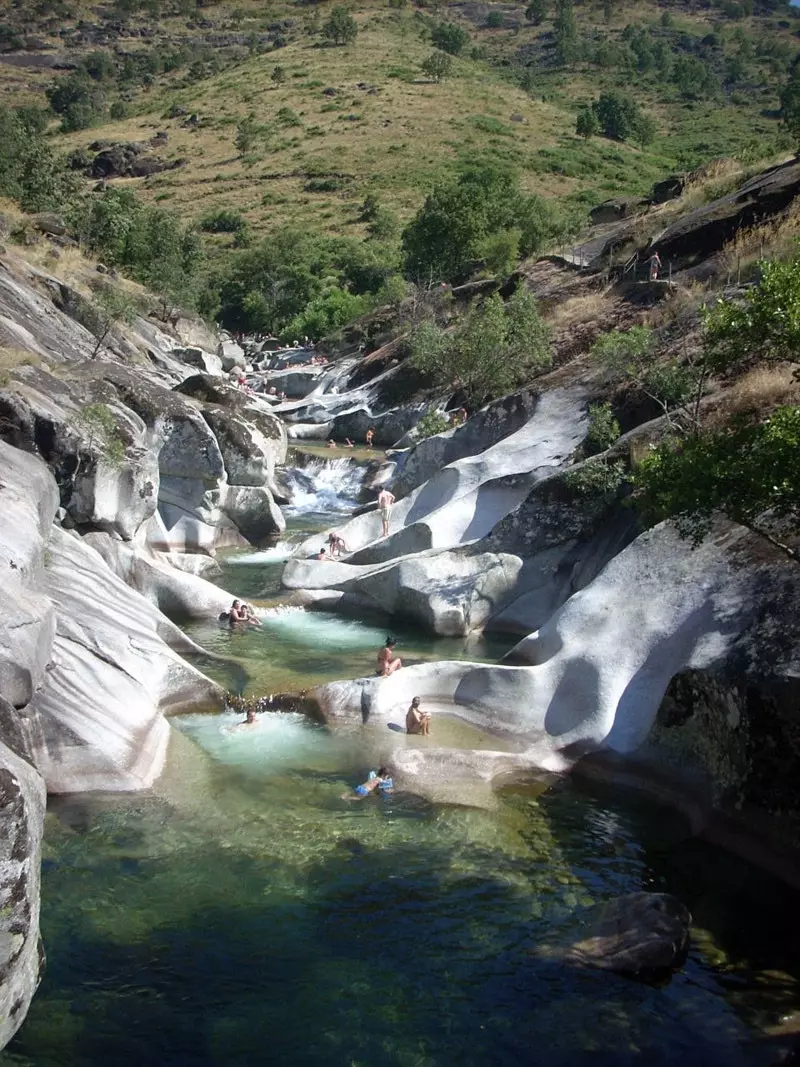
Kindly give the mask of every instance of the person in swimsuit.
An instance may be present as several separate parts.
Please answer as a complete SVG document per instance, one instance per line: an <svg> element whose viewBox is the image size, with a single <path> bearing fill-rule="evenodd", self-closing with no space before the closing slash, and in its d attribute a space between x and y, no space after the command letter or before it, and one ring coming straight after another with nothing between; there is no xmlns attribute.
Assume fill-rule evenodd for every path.
<svg viewBox="0 0 800 1067"><path fill-rule="evenodd" d="M382 765L377 772L371 771L366 782L356 786L351 792L343 794L342 799L351 800L363 799L377 792L382 793L390 792L394 786L389 769Z"/></svg>
<svg viewBox="0 0 800 1067"><path fill-rule="evenodd" d="M387 636L385 646L380 649L377 658L377 663L376 674L380 677L387 677L403 666L400 658L393 655L397 640L390 636Z"/></svg>
<svg viewBox="0 0 800 1067"><path fill-rule="evenodd" d="M406 725L407 733L411 735L416 735L429 736L430 732L430 714L420 710L420 697L415 695L408 710L406 718Z"/></svg>
<svg viewBox="0 0 800 1067"><path fill-rule="evenodd" d="M385 488L380 489L377 502L382 522L382 537L388 537L389 533L389 526L392 506L396 499L392 493Z"/></svg>
<svg viewBox="0 0 800 1067"><path fill-rule="evenodd" d="M328 551L331 558L337 557L348 551L346 544L343 538L334 532L331 532L328 536Z"/></svg>
<svg viewBox="0 0 800 1067"><path fill-rule="evenodd" d="M365 441L367 448L372 448L374 436L374 428L369 428L366 432L365 437Z"/></svg>

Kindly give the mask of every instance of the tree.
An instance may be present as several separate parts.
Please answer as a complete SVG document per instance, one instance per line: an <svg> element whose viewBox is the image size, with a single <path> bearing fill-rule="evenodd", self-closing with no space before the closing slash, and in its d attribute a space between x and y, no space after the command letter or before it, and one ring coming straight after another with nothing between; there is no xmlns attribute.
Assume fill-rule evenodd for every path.
<svg viewBox="0 0 800 1067"><path fill-rule="evenodd" d="M531 0L525 10L525 18L534 25L540 25L547 16L548 4L548 0Z"/></svg>
<svg viewBox="0 0 800 1067"><path fill-rule="evenodd" d="M643 148L652 143L657 134L657 128L655 122L647 115L640 113L636 118L633 127L632 135L634 140Z"/></svg>
<svg viewBox="0 0 800 1067"><path fill-rule="evenodd" d="M800 66L794 66L786 84L781 93L780 100L782 121L797 145L800 145Z"/></svg>
<svg viewBox="0 0 800 1067"><path fill-rule="evenodd" d="M337 45L344 45L354 41L358 32L357 23L344 6L333 7L330 17L322 26L322 33L325 38L331 40Z"/></svg>
<svg viewBox="0 0 800 1067"><path fill-rule="evenodd" d="M286 77L285 69L281 65L276 65L273 69L271 76L271 81L277 86L284 84Z"/></svg>
<svg viewBox="0 0 800 1067"><path fill-rule="evenodd" d="M619 91L610 91L602 94L598 100L593 105L593 109L603 133L607 137L617 140L624 141L633 134L642 116L638 106L633 98Z"/></svg>
<svg viewBox="0 0 800 1067"><path fill-rule="evenodd" d="M639 505L650 522L668 518L676 522L680 534L699 544L709 531L715 515L720 512L769 541L796 562L800 560L800 554L785 544L772 532L767 514L777 519L789 519L796 529L800 511L800 406L779 408L763 421L736 420L720 429L694 435L679 442L663 442L642 463L635 477Z"/></svg>
<svg viewBox="0 0 800 1067"><path fill-rule="evenodd" d="M43 136L43 117L36 109L20 108L12 110L0 108L0 142L3 146L0 156L0 194L18 201L24 211L33 212L60 209L68 198L75 192L77 180L73 174L66 171L53 154L48 142Z"/></svg>
<svg viewBox="0 0 800 1067"><path fill-rule="evenodd" d="M239 121L237 125L234 143L239 155L243 156L250 152L256 142L259 133L259 129L257 124L253 118L248 116Z"/></svg>
<svg viewBox="0 0 800 1067"><path fill-rule="evenodd" d="M520 233L519 247L521 255L528 255L537 250L558 230L562 220L550 201L523 195L513 172L501 166L484 165L468 168L455 180L451 179L436 186L426 199L422 207L403 232L403 246L406 273L411 278L428 282L453 278L467 261L481 258L488 237L517 228Z"/></svg>
<svg viewBox="0 0 800 1067"><path fill-rule="evenodd" d="M557 0L556 7L556 16L554 24L554 32L556 55L560 65L571 66L580 55L580 45L576 18L572 0Z"/></svg>
<svg viewBox="0 0 800 1067"><path fill-rule="evenodd" d="M548 331L540 317L535 299L525 288L519 288L505 305L498 294L487 298L466 317L452 333L447 334L430 322L420 324L411 336L411 362L415 368L428 375L438 384L463 391L469 403L476 406L491 398L512 391L524 378L542 373L552 365Z"/></svg>
<svg viewBox="0 0 800 1067"><path fill-rule="evenodd" d="M451 22L437 22L431 28L431 41L434 47L451 55L459 55L470 41L469 33L463 27Z"/></svg>
<svg viewBox="0 0 800 1067"><path fill-rule="evenodd" d="M486 18L486 28L502 28L505 22L505 17L503 12L499 10L494 10L489 12Z"/></svg>
<svg viewBox="0 0 800 1067"><path fill-rule="evenodd" d="M440 82L443 77L449 76L452 71L452 57L445 52L435 50L421 63L421 68L424 74L436 82Z"/></svg>
<svg viewBox="0 0 800 1067"><path fill-rule="evenodd" d="M135 317L137 309L133 298L124 290L117 286L105 285L95 291L94 298L94 309L96 318L91 329L96 338L96 345L90 357L95 359L114 326L123 323L131 323Z"/></svg>
<svg viewBox="0 0 800 1067"><path fill-rule="evenodd" d="M593 108L587 107L582 107L578 113L576 123L576 134L587 139L599 133L600 131L600 124L597 116Z"/></svg>
<svg viewBox="0 0 800 1067"><path fill-rule="evenodd" d="M66 133L90 126L105 105L105 98L90 76L83 70L77 70L54 82L45 91L52 110L61 117L62 128Z"/></svg>

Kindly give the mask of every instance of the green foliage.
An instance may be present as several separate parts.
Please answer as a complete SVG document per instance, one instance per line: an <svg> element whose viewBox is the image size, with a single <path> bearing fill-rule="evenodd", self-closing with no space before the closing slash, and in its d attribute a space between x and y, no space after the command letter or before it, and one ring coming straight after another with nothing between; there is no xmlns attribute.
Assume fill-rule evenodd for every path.
<svg viewBox="0 0 800 1067"><path fill-rule="evenodd" d="M129 323L133 321L137 311L136 305L132 297L123 289L117 286L103 285L94 292L94 321L91 328L96 338L97 342L92 354L92 358L96 357L114 325L121 323Z"/></svg>
<svg viewBox="0 0 800 1067"><path fill-rule="evenodd" d="M463 27L451 22L439 22L433 24L430 29L431 41L434 47L451 55L459 55L469 43L470 39L469 34Z"/></svg>
<svg viewBox="0 0 800 1067"><path fill-rule="evenodd" d="M357 23L349 13L346 7L342 6L333 7L330 17L322 26L322 33L324 37L337 45L344 45L354 41L358 32Z"/></svg>
<svg viewBox="0 0 800 1067"><path fill-rule="evenodd" d="M429 408L416 425L415 430L417 439L421 440L442 433L450 429L450 423L447 417L442 413L433 408Z"/></svg>
<svg viewBox="0 0 800 1067"><path fill-rule="evenodd" d="M759 264L761 278L758 285L748 290L742 301L720 301L704 313L705 345L711 364L718 369L746 361L761 360L777 361L784 360L796 362L800 356L800 255L788 262L764 261Z"/></svg>
<svg viewBox="0 0 800 1067"><path fill-rule="evenodd" d="M521 235L520 229L509 229L489 235L482 244L481 253L488 272L492 275L502 279L511 274L519 257L519 250Z"/></svg>
<svg viewBox="0 0 800 1067"><path fill-rule="evenodd" d="M572 0L556 0L556 15L554 25L554 34L556 57L561 65L571 66L579 58L581 49L576 18Z"/></svg>
<svg viewBox="0 0 800 1067"><path fill-rule="evenodd" d="M687 99L697 99L714 94L717 88L716 80L708 64L696 56L690 55L677 57L673 65L672 72L672 78L682 95Z"/></svg>
<svg viewBox="0 0 800 1067"><path fill-rule="evenodd" d="M587 139L599 133L600 131L600 122L594 109L585 107L578 112L576 123L576 134Z"/></svg>
<svg viewBox="0 0 800 1067"><path fill-rule="evenodd" d="M782 121L791 135L796 146L800 146L800 67L794 66L788 80L781 93L780 101Z"/></svg>
<svg viewBox="0 0 800 1067"><path fill-rule="evenodd" d="M543 373L552 363L548 331L539 314L535 299L526 289L520 287L505 305L497 294L488 298L466 316L453 332L446 333L430 322L421 323L410 336L411 364L438 384L462 390L471 405L479 405L488 399L508 393L527 378Z"/></svg>
<svg viewBox="0 0 800 1067"><path fill-rule="evenodd" d="M240 120L237 125L234 143L237 150L240 156L244 156L250 152L254 146L260 134L260 127L253 118L248 116Z"/></svg>
<svg viewBox="0 0 800 1067"><path fill-rule="evenodd" d="M525 18L534 25L540 25L547 16L548 6L548 0L531 0L525 10Z"/></svg>
<svg viewBox="0 0 800 1067"><path fill-rule="evenodd" d="M285 69L279 65L275 65L271 74L271 81L277 86L284 84L286 77Z"/></svg>
<svg viewBox="0 0 800 1067"><path fill-rule="evenodd" d="M85 70L77 70L58 79L47 88L46 95L53 112L61 117L61 128L66 132L83 129L91 125L103 113L105 106L105 97L103 91Z"/></svg>
<svg viewBox="0 0 800 1067"><path fill-rule="evenodd" d="M594 455L606 451L619 437L621 432L619 423L614 415L610 403L589 405L589 428L583 444L583 448L586 455Z"/></svg>
<svg viewBox="0 0 800 1067"><path fill-rule="evenodd" d="M778 517L790 517L795 528L800 511L800 407L783 407L762 422L735 421L721 429L693 436L678 442L663 442L641 464L635 478L638 502L648 520L674 519L682 535L698 543L707 533L715 514L720 511L733 520L769 537L760 517L767 511Z"/></svg>
<svg viewBox="0 0 800 1067"><path fill-rule="evenodd" d="M307 303L300 314L291 320L281 332L281 338L287 342L299 337L308 336L314 341L331 334L364 313L367 308L365 298L347 291L335 285L331 285Z"/></svg>
<svg viewBox="0 0 800 1067"><path fill-rule="evenodd" d="M435 50L421 63L421 69L426 76L438 83L441 79L450 75L452 71L452 57L445 52Z"/></svg>
<svg viewBox="0 0 800 1067"><path fill-rule="evenodd" d="M550 202L521 194L515 175L503 167L483 166L466 169L457 179L442 183L429 194L421 209L403 233L406 272L410 278L430 280L450 279L469 261L481 257L489 239L499 234L519 230L519 252L527 256L540 248L557 232L562 220Z"/></svg>
<svg viewBox="0 0 800 1067"><path fill-rule="evenodd" d="M621 459L610 464L596 459L585 463L567 473L563 479L565 487L576 495L587 498L606 497L616 494L626 480L627 476L625 464Z"/></svg>
<svg viewBox="0 0 800 1067"><path fill-rule="evenodd" d="M591 355L616 373L638 378L651 367L655 348L655 336L650 328L643 326L636 326L626 331L614 330L600 336L592 346Z"/></svg>
<svg viewBox="0 0 800 1067"><path fill-rule="evenodd" d="M18 201L23 210L30 212L61 209L66 201L74 194L77 186L75 177L60 164L42 134L43 124L41 113L34 109L18 109L12 110L0 108L0 194Z"/></svg>
<svg viewBox="0 0 800 1067"><path fill-rule="evenodd" d="M89 432L89 448L96 444L99 446L102 455L109 464L116 467L121 465L125 458L125 444L119 434L117 421L111 409L104 403L90 403L82 407L77 415L78 420Z"/></svg>
<svg viewBox="0 0 800 1067"><path fill-rule="evenodd" d="M246 225L246 220L240 212L234 209L221 208L208 213L200 219L198 225L200 230L210 233L236 233L242 230Z"/></svg>
<svg viewBox="0 0 800 1067"><path fill-rule="evenodd" d="M505 22L505 17L503 12L499 10L494 10L489 12L486 18L486 26L491 29L502 28Z"/></svg>
<svg viewBox="0 0 800 1067"><path fill-rule="evenodd" d="M626 140L636 132L638 124L642 121L642 115L638 105L632 97L620 91L610 91L602 94L592 107L600 127L605 136L613 139L622 141Z"/></svg>

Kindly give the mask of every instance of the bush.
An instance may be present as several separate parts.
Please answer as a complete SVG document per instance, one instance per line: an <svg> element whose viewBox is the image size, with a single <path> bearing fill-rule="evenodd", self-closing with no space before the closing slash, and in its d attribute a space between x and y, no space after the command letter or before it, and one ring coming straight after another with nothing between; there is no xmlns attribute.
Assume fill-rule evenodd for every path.
<svg viewBox="0 0 800 1067"><path fill-rule="evenodd" d="M198 225L200 230L210 233L236 233L246 225L246 220L238 210L222 208L211 212L202 217Z"/></svg>
<svg viewBox="0 0 800 1067"><path fill-rule="evenodd" d="M424 74L436 82L440 82L443 77L447 77L452 71L452 57L443 51L434 51L421 63L421 68Z"/></svg>
<svg viewBox="0 0 800 1067"><path fill-rule="evenodd" d="M345 45L355 40L358 32L357 24L344 6L333 7L330 17L322 26L322 33L324 37L332 41L337 45Z"/></svg>
<svg viewBox="0 0 800 1067"><path fill-rule="evenodd" d="M420 419L415 428L417 439L420 440L442 433L450 429L450 423L447 417L441 412L430 407L425 414Z"/></svg>
<svg viewBox="0 0 800 1067"><path fill-rule="evenodd" d="M431 27L431 41L434 47L451 55L459 55L470 41L469 33L457 24L449 22L438 22Z"/></svg>
<svg viewBox="0 0 800 1067"><path fill-rule="evenodd" d="M600 124L596 112L591 108L582 108L578 113L576 123L576 134L588 139L600 132Z"/></svg>
<svg viewBox="0 0 800 1067"><path fill-rule="evenodd" d="M489 399L509 392L527 378L544 372L552 363L548 331L541 319L535 299L527 290L519 288L505 305L499 295L491 296L469 313L453 332L445 333L431 322L423 322L410 336L411 365L440 385L462 390L471 405L477 406Z"/></svg>
<svg viewBox="0 0 800 1067"><path fill-rule="evenodd" d="M588 456L598 454L607 450L620 436L620 424L614 415L610 404L606 402L601 404L594 404L589 407L589 428L583 444L584 453Z"/></svg>
<svg viewBox="0 0 800 1067"><path fill-rule="evenodd" d="M617 493L625 481L627 476L625 464L620 460L610 464L599 460L592 460L569 472L564 477L564 484L567 489L579 496L586 497L604 497Z"/></svg>
<svg viewBox="0 0 800 1067"><path fill-rule="evenodd" d="M638 106L632 97L617 91L611 91L602 94L598 100L593 105L593 109L600 127L605 136L617 140L624 141L634 133L642 116Z"/></svg>
<svg viewBox="0 0 800 1067"><path fill-rule="evenodd" d="M540 25L547 15L547 0L531 0L525 10L525 18L535 25Z"/></svg>
<svg viewBox="0 0 800 1067"><path fill-rule="evenodd" d="M502 28L505 22L504 12L497 10L489 12L486 19L486 24L487 28Z"/></svg>
<svg viewBox="0 0 800 1067"><path fill-rule="evenodd" d="M0 141L3 147L0 153L0 194L17 201L24 211L33 212L61 209L77 190L75 178L59 163L42 134L42 122L40 113L34 109L16 109L12 111L0 108Z"/></svg>
<svg viewBox="0 0 800 1067"><path fill-rule="evenodd" d="M77 70L57 80L46 89L46 95L51 108L54 113L61 116L61 126L65 133L89 127L102 113L105 106L105 97L94 81L84 70Z"/></svg>

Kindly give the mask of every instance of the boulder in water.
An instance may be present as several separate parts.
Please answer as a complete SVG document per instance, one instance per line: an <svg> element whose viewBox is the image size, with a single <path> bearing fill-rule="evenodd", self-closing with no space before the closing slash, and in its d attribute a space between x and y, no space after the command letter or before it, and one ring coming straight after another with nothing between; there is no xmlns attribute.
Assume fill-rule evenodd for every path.
<svg viewBox="0 0 800 1067"><path fill-rule="evenodd" d="M691 915L684 905L672 895L664 893L636 892L606 901L586 910L584 935L563 953L563 958L568 962L645 978L654 978L679 968L685 960L690 942ZM543 950L548 955L554 955L552 951Z"/></svg>

